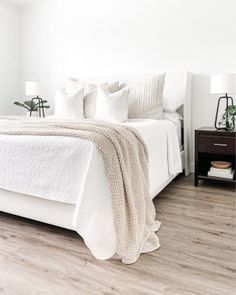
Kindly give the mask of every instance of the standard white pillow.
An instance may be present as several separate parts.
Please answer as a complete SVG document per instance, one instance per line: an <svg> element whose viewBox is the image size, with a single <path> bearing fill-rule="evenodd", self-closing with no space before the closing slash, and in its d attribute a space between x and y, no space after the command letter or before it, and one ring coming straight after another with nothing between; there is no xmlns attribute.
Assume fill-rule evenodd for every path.
<svg viewBox="0 0 236 295"><path fill-rule="evenodd" d="M81 82L76 79L72 78L70 78L67 82L67 87L66 89L68 93L71 93L77 90L82 87L84 87L84 117L87 118L93 118L95 117L96 109L96 105L97 91L98 87L102 87L112 93L117 91L120 89L119 82L120 81L115 81L113 82L100 84L88 83Z"/></svg>
<svg viewBox="0 0 236 295"><path fill-rule="evenodd" d="M183 117L179 114L176 112L166 112L164 111L163 115L163 119L166 120L172 121L174 123L180 123L178 122L183 121Z"/></svg>
<svg viewBox="0 0 236 295"><path fill-rule="evenodd" d="M163 100L163 104L164 112L175 112L183 105L183 101L182 97L175 96L169 97L164 95Z"/></svg>
<svg viewBox="0 0 236 295"><path fill-rule="evenodd" d="M150 77L144 78L140 80L130 81L126 81L121 83L120 87L129 86L130 90L128 98L129 111L128 112L128 118L133 119L162 119L163 111L163 95L165 78L165 74L161 74L159 75L154 75Z"/></svg>
<svg viewBox="0 0 236 295"><path fill-rule="evenodd" d="M84 88L79 88L81 89L77 89L77 91L70 93L66 93L68 92L64 89L59 89L55 97L55 112L54 117L58 118L67 119L82 119L84 118L83 113L83 106L84 92Z"/></svg>
<svg viewBox="0 0 236 295"><path fill-rule="evenodd" d="M127 87L120 90L116 92L111 93L106 89L102 87L98 87L97 89L96 110L95 118L101 120L107 121L111 121L116 123L120 123L126 121L128 118L128 100L129 88Z"/></svg>

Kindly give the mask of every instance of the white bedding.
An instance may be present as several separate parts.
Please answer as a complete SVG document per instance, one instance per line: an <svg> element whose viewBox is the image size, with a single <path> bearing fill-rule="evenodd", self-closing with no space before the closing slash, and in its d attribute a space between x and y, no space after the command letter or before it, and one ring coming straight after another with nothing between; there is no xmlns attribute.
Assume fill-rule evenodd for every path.
<svg viewBox="0 0 236 295"><path fill-rule="evenodd" d="M82 237L94 256L100 259L106 259L114 255L116 251L116 240L110 191L105 172L103 160L97 148L91 143L76 138L28 136L11 136L1 135L0 140L0 188L34 196L66 203L77 204L73 220L74 228ZM138 129L146 142L149 151L150 163L150 196L154 197L160 185L171 175L175 175L182 170L179 144L176 130L172 122L166 121L146 120L138 121L134 121L126 123Z"/></svg>
<svg viewBox="0 0 236 295"><path fill-rule="evenodd" d="M166 120L167 120L173 123L176 129L178 137L179 143L179 145L182 151L183 148L182 133L182 126L183 118L179 113L175 112L164 112L163 115L163 119Z"/></svg>
<svg viewBox="0 0 236 295"><path fill-rule="evenodd" d="M178 142L179 142L180 149L182 149L182 125L180 120L176 122L173 122L174 126L175 126L178 138Z"/></svg>

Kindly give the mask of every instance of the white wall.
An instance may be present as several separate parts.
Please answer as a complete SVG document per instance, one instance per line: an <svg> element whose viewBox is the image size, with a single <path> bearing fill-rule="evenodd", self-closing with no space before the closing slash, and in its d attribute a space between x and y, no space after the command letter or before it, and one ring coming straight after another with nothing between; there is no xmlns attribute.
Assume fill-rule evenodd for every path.
<svg viewBox="0 0 236 295"><path fill-rule="evenodd" d="M193 129L204 125L209 126L213 125L216 103L216 97L212 97L209 92L209 75L213 73L236 72L236 15L236 0L97 0L52 0L30 5L24 8L22 12L22 48L23 58L22 81L34 79L41 81L43 85L42 93L53 103L53 98L57 87L63 85L68 76L90 76L114 74L131 74L158 71L189 71L193 73L193 109L192 113Z"/></svg>
<svg viewBox="0 0 236 295"><path fill-rule="evenodd" d="M21 20L22 54L22 73L21 80L22 92L25 80L38 80L43 83L42 94L49 99L52 105L56 88L63 85L68 76L90 76L114 74L131 74L158 71L189 71L193 73L193 110L192 114L193 128L209 125L213 125L216 105L216 97L212 97L209 92L209 75L213 73L236 72L236 14L236 0L89 0L45 0L22 8Z"/></svg>
<svg viewBox="0 0 236 295"><path fill-rule="evenodd" d="M19 68L20 60L19 50L20 46L19 39L19 10L13 5L3 0L0 0L0 115L6 115L17 114L19 111L16 106L13 105L13 101L19 98L20 90Z"/></svg>

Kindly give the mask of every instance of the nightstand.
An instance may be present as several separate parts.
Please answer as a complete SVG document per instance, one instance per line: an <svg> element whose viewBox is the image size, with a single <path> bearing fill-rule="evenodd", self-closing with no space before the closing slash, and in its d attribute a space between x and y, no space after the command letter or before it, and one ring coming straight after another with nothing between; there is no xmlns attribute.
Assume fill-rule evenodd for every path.
<svg viewBox="0 0 236 295"><path fill-rule="evenodd" d="M236 183L235 174L234 175L234 179L229 179L218 177L208 176L207 174L209 170L211 165L211 161L228 161L232 163L233 170L235 169L236 155L236 133L234 130L233 132L222 130L219 131L214 128L209 127L206 127L195 130L195 186L198 186L198 180L224 181L225 182Z"/></svg>

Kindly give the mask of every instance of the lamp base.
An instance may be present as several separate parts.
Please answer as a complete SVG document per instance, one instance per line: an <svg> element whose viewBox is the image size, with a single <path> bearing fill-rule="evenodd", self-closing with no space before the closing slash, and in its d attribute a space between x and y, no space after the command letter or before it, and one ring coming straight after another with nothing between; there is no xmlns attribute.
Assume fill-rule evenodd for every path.
<svg viewBox="0 0 236 295"><path fill-rule="evenodd" d="M45 117L44 106L43 99L37 96L38 97L32 98L31 103L30 118L32 115L33 110L32 109L33 103L36 99L37 102L39 115L40 118L41 116Z"/></svg>
<svg viewBox="0 0 236 295"><path fill-rule="evenodd" d="M226 92L225 96L221 96L218 100L216 113L215 118L215 128L218 130L223 130L230 131L233 129L230 127L230 123L228 117L228 112L227 110L229 106L229 99L231 102L232 107L234 105L233 98L228 96ZM218 120L219 110L221 101L225 99L226 100L225 103L226 104L225 125L224 127L219 127ZM233 119L233 126L234 124L234 117Z"/></svg>

